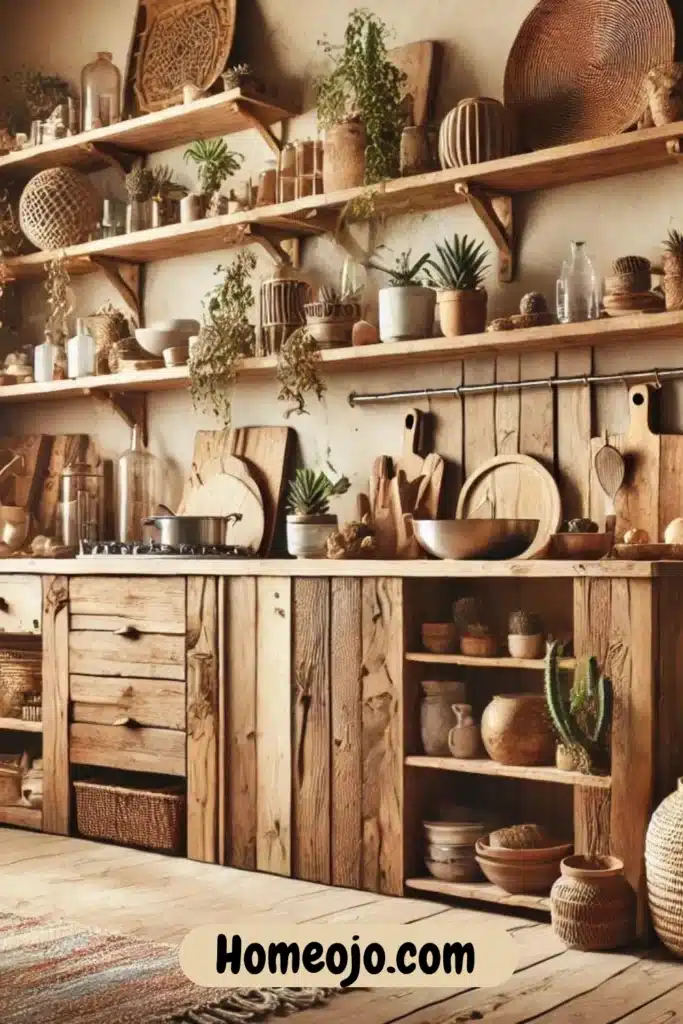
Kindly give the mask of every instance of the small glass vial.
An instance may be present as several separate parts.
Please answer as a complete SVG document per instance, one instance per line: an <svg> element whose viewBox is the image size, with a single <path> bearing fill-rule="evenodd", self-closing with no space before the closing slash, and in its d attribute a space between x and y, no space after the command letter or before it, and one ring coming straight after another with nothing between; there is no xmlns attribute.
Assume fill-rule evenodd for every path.
<svg viewBox="0 0 683 1024"><path fill-rule="evenodd" d="M57 348L53 342L51 331L45 331L44 342L36 346L34 350L34 378L37 383L45 383L54 381L54 371Z"/></svg>
<svg viewBox="0 0 683 1024"><path fill-rule="evenodd" d="M78 319L75 336L67 341L67 373L69 378L77 378L91 375L95 373L96 357L96 344L83 319Z"/></svg>
<svg viewBox="0 0 683 1024"><path fill-rule="evenodd" d="M164 482L162 465L159 459L146 450L143 444L141 432L138 426L132 428L131 447L120 456L118 463L118 502L117 539L122 543L143 542L143 519L153 516L164 495Z"/></svg>
<svg viewBox="0 0 683 1024"><path fill-rule="evenodd" d="M296 189L297 185L296 170L296 150L293 143L289 143L281 150L278 173L278 202L282 203L296 199Z"/></svg>
<svg viewBox="0 0 683 1024"><path fill-rule="evenodd" d="M121 75L118 69L112 62L112 53L102 51L97 53L97 59L83 68L82 75L82 126L84 131L110 125L120 121L121 87Z"/></svg>

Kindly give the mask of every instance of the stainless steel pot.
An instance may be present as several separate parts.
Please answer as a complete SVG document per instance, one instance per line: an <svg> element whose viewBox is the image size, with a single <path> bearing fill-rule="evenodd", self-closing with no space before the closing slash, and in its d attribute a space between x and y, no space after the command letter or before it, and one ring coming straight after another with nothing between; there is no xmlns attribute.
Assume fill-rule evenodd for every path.
<svg viewBox="0 0 683 1024"><path fill-rule="evenodd" d="M233 514L226 516L199 516L164 514L143 519L143 524L157 527L160 532L160 545L175 548L185 545L196 546L215 546L228 544L226 537L229 525L242 519L241 514Z"/></svg>

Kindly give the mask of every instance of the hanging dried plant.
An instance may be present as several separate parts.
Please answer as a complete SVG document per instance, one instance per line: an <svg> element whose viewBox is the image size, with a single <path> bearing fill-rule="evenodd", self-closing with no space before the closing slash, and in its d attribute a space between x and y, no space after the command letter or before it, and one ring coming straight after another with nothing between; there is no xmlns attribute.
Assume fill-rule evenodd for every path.
<svg viewBox="0 0 683 1024"><path fill-rule="evenodd" d="M301 327L292 333L280 350L277 369L277 379L280 385L278 400L294 403L287 411L286 415L307 413L305 396L312 391L320 402L327 388L319 375L320 349L306 327Z"/></svg>
<svg viewBox="0 0 683 1024"><path fill-rule="evenodd" d="M18 255L22 247L23 238L16 206L13 202L8 189L0 191L0 256L7 257Z"/></svg>
<svg viewBox="0 0 683 1024"><path fill-rule="evenodd" d="M54 343L63 346L68 338L68 318L72 311L69 292L70 279L67 268L65 256L60 256L46 264L47 278L46 285L48 313L46 325L46 329L50 331Z"/></svg>
<svg viewBox="0 0 683 1024"><path fill-rule="evenodd" d="M130 202L146 202L150 200L154 194L156 186L156 180L154 172L140 165L135 165L129 173L125 175L125 186L127 195Z"/></svg>

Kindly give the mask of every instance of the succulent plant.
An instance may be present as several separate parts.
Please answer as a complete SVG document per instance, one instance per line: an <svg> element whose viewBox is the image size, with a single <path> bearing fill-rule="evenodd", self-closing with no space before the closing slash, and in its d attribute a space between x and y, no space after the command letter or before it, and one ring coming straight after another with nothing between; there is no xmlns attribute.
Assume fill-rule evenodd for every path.
<svg viewBox="0 0 683 1024"><path fill-rule="evenodd" d="M537 636L543 633L543 626L541 618L536 613L529 613L523 610L516 610L509 616L508 625L508 634L518 636Z"/></svg>
<svg viewBox="0 0 683 1024"><path fill-rule="evenodd" d="M683 259L683 234L675 229L670 229L667 238L663 244L665 251L675 257Z"/></svg>
<svg viewBox="0 0 683 1024"><path fill-rule="evenodd" d="M330 501L331 497L344 494L349 490L350 484L349 480L343 475L335 484L331 482L324 472L316 473L310 469L297 469L294 480L290 484L287 508L290 514L305 516L314 516L325 515L329 513Z"/></svg>
<svg viewBox="0 0 683 1024"><path fill-rule="evenodd" d="M221 138L210 140L203 140L195 142L185 150L184 159L187 161L191 160L198 165L201 191L203 195L212 195L219 190L223 182L230 176L240 169L243 159L242 155L229 150L225 140Z"/></svg>
<svg viewBox="0 0 683 1024"><path fill-rule="evenodd" d="M559 644L554 642L547 647L544 684L546 701L551 720L562 744L573 754L575 762L580 770L588 774L598 774L606 770L607 756L606 737L611 715L611 688L609 680L599 671L596 659L592 657L581 659L576 666L571 687L567 690L559 663Z"/></svg>
<svg viewBox="0 0 683 1024"><path fill-rule="evenodd" d="M539 292L530 292L523 297L520 303L520 313L523 315L530 315L548 312L548 305L544 296Z"/></svg>
<svg viewBox="0 0 683 1024"><path fill-rule="evenodd" d="M397 257L393 268L388 268L371 261L367 265L389 276L391 287L404 287L421 284L419 274L430 259L430 253L424 253L416 262L411 263L411 249L403 252Z"/></svg>
<svg viewBox="0 0 683 1024"><path fill-rule="evenodd" d="M242 63L226 68L222 75L224 86L226 90L239 87L244 83L249 81L253 76L253 72L251 66L246 63Z"/></svg>
<svg viewBox="0 0 683 1024"><path fill-rule="evenodd" d="M599 527L597 523L587 518L578 518L567 521L563 526L563 532L570 533L595 533L599 532Z"/></svg>
<svg viewBox="0 0 683 1024"><path fill-rule="evenodd" d="M453 618L456 625L460 630L464 630L472 623L482 622L485 618L484 607L479 598L473 597L464 597L459 599L454 603L453 610Z"/></svg>
<svg viewBox="0 0 683 1024"><path fill-rule="evenodd" d="M439 261L429 259L426 264L430 269L428 283L433 287L444 290L473 290L481 288L488 269L486 262L490 254L484 247L484 243L477 243L466 235L461 237L455 234L452 242L446 238L442 245L436 244Z"/></svg>
<svg viewBox="0 0 683 1024"><path fill-rule="evenodd" d="M638 256L626 256L616 259L612 264L614 275L631 274L649 274L651 270L651 263L647 258Z"/></svg>

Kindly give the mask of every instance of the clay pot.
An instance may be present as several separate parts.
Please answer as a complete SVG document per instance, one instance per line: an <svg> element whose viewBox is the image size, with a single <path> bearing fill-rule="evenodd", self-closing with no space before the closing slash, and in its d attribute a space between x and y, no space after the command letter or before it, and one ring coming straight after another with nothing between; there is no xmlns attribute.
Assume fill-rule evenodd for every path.
<svg viewBox="0 0 683 1024"><path fill-rule="evenodd" d="M475 164L511 155L513 147L509 113L498 100L485 97L462 99L445 117L439 130L439 159L443 169Z"/></svg>
<svg viewBox="0 0 683 1024"><path fill-rule="evenodd" d="M677 311L683 309L683 275L666 273L663 279L663 287L665 298L666 311Z"/></svg>
<svg viewBox="0 0 683 1024"><path fill-rule="evenodd" d="M451 755L455 758L475 758L480 754L481 736L479 726L473 721L471 704L452 704L452 710L456 720L456 724L450 731L448 735L448 745Z"/></svg>
<svg viewBox="0 0 683 1024"><path fill-rule="evenodd" d="M550 765L554 763L556 743L543 694L521 693L494 696L483 712L481 723L482 740L489 756L498 763L517 766Z"/></svg>
<svg viewBox="0 0 683 1024"><path fill-rule="evenodd" d="M433 144L430 134L430 128L425 125L412 125L403 127L400 143L400 176L409 176L427 172L435 169L435 162L433 152Z"/></svg>
<svg viewBox="0 0 683 1024"><path fill-rule="evenodd" d="M465 692L463 683L455 681L423 681L422 686L424 693L421 703L420 714L421 736L424 752L429 756L448 756L450 752L449 747L449 733L454 724L453 704L464 700Z"/></svg>
<svg viewBox="0 0 683 1024"><path fill-rule="evenodd" d="M363 186L365 175L365 154L367 139L365 127L358 121L347 121L334 126L326 131L325 135L323 157L323 192L328 193Z"/></svg>
<svg viewBox="0 0 683 1024"><path fill-rule="evenodd" d="M421 638L424 648L428 651L435 654L441 654L453 652L455 650L457 642L457 629L454 623L424 623L421 628Z"/></svg>
<svg viewBox="0 0 683 1024"><path fill-rule="evenodd" d="M350 344L354 325L359 321L361 312L359 304L354 302L339 303L335 302L316 301L306 303L303 308L307 326L310 334L315 340L320 348L327 348L342 347Z"/></svg>
<svg viewBox="0 0 683 1024"><path fill-rule="evenodd" d="M647 832L645 856L648 899L655 931L664 945L677 956L683 958L683 779L679 779L677 789L662 802L652 816Z"/></svg>
<svg viewBox="0 0 683 1024"><path fill-rule="evenodd" d="M338 517L332 514L318 515L303 515L289 514L287 518L286 525L287 547L289 554L296 558L325 558L327 554L327 541L330 535L338 529Z"/></svg>
<svg viewBox="0 0 683 1024"><path fill-rule="evenodd" d="M653 68L647 75L645 80L646 90L653 122L655 126L662 126L683 119L683 63L668 63Z"/></svg>
<svg viewBox="0 0 683 1024"><path fill-rule="evenodd" d="M471 334L484 333L486 326L487 294L485 290L480 288L463 290L440 290L437 296L441 329L445 337L454 337Z"/></svg>
<svg viewBox="0 0 683 1024"><path fill-rule="evenodd" d="M480 637L465 634L460 637L460 650L463 655L473 657L494 657L498 648L498 643L496 638L492 636L484 636Z"/></svg>
<svg viewBox="0 0 683 1024"><path fill-rule="evenodd" d="M512 894L547 894L557 877L560 869L559 862L555 860L527 861L523 860L513 861L500 861L487 856L477 855L476 860L486 878L493 884Z"/></svg>
<svg viewBox="0 0 683 1024"><path fill-rule="evenodd" d="M585 951L614 949L627 944L633 940L635 932L635 896L623 873L623 861L613 857L589 857L575 855L562 860L561 875L553 885L551 892L551 915L554 931L567 946Z"/></svg>
<svg viewBox="0 0 683 1024"><path fill-rule="evenodd" d="M545 639L543 634L530 635L522 635L508 634L508 648L510 656L517 659L538 659L543 655L544 651Z"/></svg>

